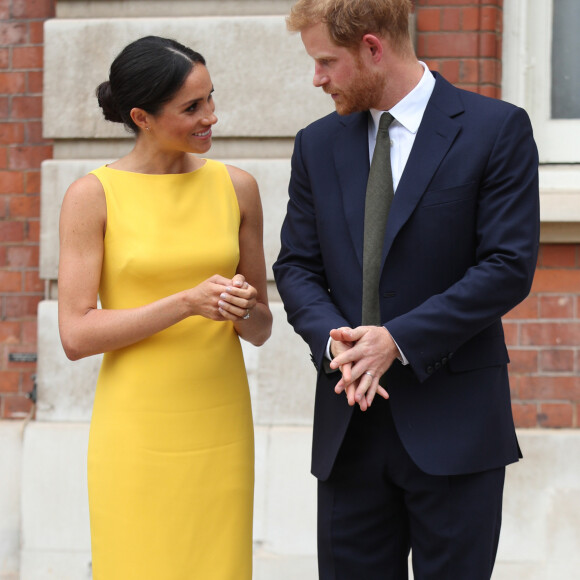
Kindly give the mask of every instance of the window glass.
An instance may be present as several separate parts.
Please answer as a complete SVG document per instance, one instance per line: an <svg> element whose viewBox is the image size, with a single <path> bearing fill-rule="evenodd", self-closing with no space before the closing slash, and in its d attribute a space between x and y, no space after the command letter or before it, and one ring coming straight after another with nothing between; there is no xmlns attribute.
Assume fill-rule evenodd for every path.
<svg viewBox="0 0 580 580"><path fill-rule="evenodd" d="M551 69L552 74L551 83L551 118L556 119L571 119L580 118L580 35L578 29L580 25L580 0L553 0L552 56Z"/></svg>

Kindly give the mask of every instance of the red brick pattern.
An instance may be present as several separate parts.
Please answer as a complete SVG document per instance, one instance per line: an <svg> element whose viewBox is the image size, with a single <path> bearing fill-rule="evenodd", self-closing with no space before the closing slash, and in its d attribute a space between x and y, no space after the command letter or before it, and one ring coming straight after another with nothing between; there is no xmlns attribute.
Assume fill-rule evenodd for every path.
<svg viewBox="0 0 580 580"><path fill-rule="evenodd" d="M42 139L43 22L54 15L54 0L0 0L0 276L0 418L18 418L26 416L32 407L28 394L33 388L36 365L27 355L36 354L37 345L36 330L37 304L44 296L44 283L39 277L40 163L52 157L52 148L50 143Z"/></svg>
<svg viewBox="0 0 580 580"><path fill-rule="evenodd" d="M580 428L580 244L553 244L541 246L535 279L530 296L503 319L511 361L510 368L514 417L518 427Z"/></svg>
<svg viewBox="0 0 580 580"><path fill-rule="evenodd" d="M426 62L430 69L440 72L452 83L459 87L497 98L501 96L502 9L504 0L414 0L417 28L417 53L420 59Z"/></svg>

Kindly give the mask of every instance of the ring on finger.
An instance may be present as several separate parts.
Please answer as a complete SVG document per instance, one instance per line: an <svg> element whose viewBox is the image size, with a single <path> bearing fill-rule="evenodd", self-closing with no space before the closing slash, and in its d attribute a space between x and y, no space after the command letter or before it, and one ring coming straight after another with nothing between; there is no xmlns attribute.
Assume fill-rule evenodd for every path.
<svg viewBox="0 0 580 580"><path fill-rule="evenodd" d="M370 372L369 371L365 371L364 374L368 375L372 378L374 379L374 375Z"/></svg>
<svg viewBox="0 0 580 580"><path fill-rule="evenodd" d="M250 309L248 309L250 308L246 309L246 314L241 318L244 320L246 320L250 318Z"/></svg>

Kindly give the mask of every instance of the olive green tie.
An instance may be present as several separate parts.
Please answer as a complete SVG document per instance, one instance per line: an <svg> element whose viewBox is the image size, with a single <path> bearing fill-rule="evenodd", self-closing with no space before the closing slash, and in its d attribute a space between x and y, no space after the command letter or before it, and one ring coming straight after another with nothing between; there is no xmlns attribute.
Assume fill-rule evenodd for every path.
<svg viewBox="0 0 580 580"><path fill-rule="evenodd" d="M389 127L394 119L390 113L382 113L380 120L367 185L365 204L364 239L363 250L363 278L362 325L381 325L379 298L379 282L383 244L389 210L394 196L394 191L391 168Z"/></svg>

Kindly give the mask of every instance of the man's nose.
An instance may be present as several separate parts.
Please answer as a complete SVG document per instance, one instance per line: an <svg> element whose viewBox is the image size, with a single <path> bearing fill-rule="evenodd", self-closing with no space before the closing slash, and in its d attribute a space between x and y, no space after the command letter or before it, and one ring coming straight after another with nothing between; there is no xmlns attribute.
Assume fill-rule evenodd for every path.
<svg viewBox="0 0 580 580"><path fill-rule="evenodd" d="M319 67L315 67L315 69L313 79L313 85L316 87L320 87L328 83L329 81L328 75L321 70L320 71Z"/></svg>

